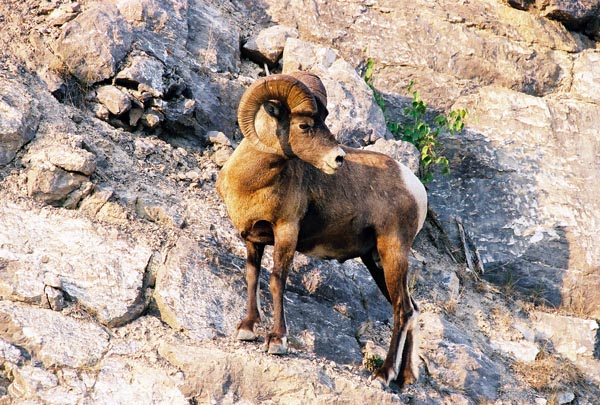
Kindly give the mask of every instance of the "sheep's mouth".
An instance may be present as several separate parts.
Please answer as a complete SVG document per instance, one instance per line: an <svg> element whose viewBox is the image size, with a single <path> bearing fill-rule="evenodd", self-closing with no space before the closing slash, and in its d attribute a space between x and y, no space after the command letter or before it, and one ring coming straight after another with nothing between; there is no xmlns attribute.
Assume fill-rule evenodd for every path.
<svg viewBox="0 0 600 405"><path fill-rule="evenodd" d="M330 175L336 173L340 166L336 165L338 164L333 165L328 162L324 162L321 167L321 170L325 173Z"/></svg>

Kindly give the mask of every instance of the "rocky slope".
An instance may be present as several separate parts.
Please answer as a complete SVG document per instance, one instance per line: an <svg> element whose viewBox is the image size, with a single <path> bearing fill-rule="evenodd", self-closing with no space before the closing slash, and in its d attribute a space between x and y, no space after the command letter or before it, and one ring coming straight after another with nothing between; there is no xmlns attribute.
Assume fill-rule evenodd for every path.
<svg viewBox="0 0 600 405"><path fill-rule="evenodd" d="M513 2L322 0L202 1L115 0L101 3L49 0L0 3L0 372L0 404L191 403L595 403L600 395L600 295L600 244L596 232L600 202L593 182L600 172L598 127L600 72L595 2L581 2L574 8L561 1ZM412 80L433 110L468 107L470 115L466 131L443 139L452 172L429 183L430 217L413 250L411 286L420 305L420 380L406 389L383 388L371 380L369 370L386 349L390 335L391 310L360 262L328 263L297 255L285 299L292 351L285 357L267 356L259 343L240 343L230 338L245 306L244 250L214 189L215 175L240 140L235 121L236 105L245 87L264 72L264 63L272 71L312 70L321 76L329 94L329 125L343 143L384 151L416 168L418 161L410 145L390 139L385 120L402 120L402 110L410 101L404 90ZM375 86L385 97L387 108L385 117L360 75L367 56L375 59ZM461 261L465 250L479 253L485 270L482 277ZM267 271L262 273L261 292L267 329L271 313ZM468 243L462 244L456 217L460 218ZM267 252L263 265L268 269L272 258Z"/></svg>

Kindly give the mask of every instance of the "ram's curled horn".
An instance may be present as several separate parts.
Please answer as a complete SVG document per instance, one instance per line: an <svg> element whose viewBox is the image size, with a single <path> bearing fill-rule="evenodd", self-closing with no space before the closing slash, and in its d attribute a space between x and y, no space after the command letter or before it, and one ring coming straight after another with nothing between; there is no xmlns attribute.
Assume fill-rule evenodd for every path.
<svg viewBox="0 0 600 405"><path fill-rule="evenodd" d="M279 74L269 76L258 80L249 87L241 98L238 110L238 122L243 135L255 146L260 150L271 153L278 153L275 149L261 142L256 132L255 125L255 118L261 106L268 100L276 100L285 103L293 114L300 114L313 115L317 113L318 107L314 96L307 86L297 79L289 75Z"/></svg>
<svg viewBox="0 0 600 405"><path fill-rule="evenodd" d="M322 106L326 111L327 103L327 93L325 88L320 78L315 74L303 71L297 71L288 74L293 77L299 80L308 87L315 97L322 105Z"/></svg>

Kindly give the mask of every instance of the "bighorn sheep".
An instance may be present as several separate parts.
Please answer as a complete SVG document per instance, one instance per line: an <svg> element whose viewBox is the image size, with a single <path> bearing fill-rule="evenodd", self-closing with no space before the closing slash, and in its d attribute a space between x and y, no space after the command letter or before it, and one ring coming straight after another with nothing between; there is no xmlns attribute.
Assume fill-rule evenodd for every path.
<svg viewBox="0 0 600 405"><path fill-rule="evenodd" d="M265 343L269 353L282 354L287 353L286 328L283 296L289 267L296 251L318 258L343 261L360 256L385 298L393 305L394 323L389 352L376 377L388 385L395 378L400 385L411 383L417 378L418 369L414 359L416 343L413 331L417 326L418 308L408 291L407 280L409 251L416 235L423 225L426 216L427 196L423 185L409 169L383 154L340 146L324 122L328 112L326 91L319 77L305 72L296 72L288 75L278 74L257 80L242 96L238 111L238 122L245 138L222 168L217 181L217 190L225 202L229 216L245 242L247 250L246 272L248 295L246 316L238 326L237 338L241 340L255 340L254 325L260 321L258 306L259 271L265 245L274 245L273 255L274 263L270 277L270 285L274 308L274 327L267 335Z"/></svg>

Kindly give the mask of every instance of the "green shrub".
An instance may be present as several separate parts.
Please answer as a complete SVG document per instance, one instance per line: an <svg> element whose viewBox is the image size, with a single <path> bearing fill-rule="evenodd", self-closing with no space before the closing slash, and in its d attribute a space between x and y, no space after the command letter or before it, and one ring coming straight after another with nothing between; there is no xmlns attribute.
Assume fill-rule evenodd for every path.
<svg viewBox="0 0 600 405"><path fill-rule="evenodd" d="M403 110L404 122L398 122L387 119L387 127L394 137L411 143L416 146L420 153L420 179L425 183L432 180L434 168L439 167L444 174L449 174L449 163L447 158L443 153L443 147L437 139L444 131L453 135L464 128L464 123L468 113L466 109L451 110L447 115L441 114L433 118L433 127L426 121L427 105L420 97L419 92L413 89L414 82L410 82L406 92L412 96L412 103ZM373 74L374 60L369 57L364 77L366 83L372 90L377 104L385 114L385 101L382 96L373 86Z"/></svg>

